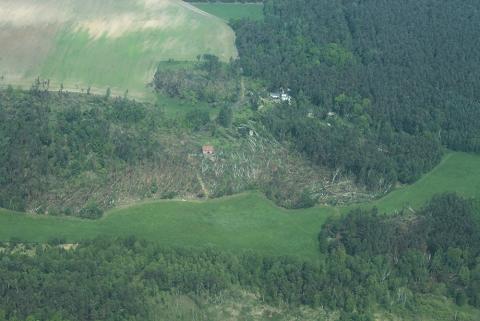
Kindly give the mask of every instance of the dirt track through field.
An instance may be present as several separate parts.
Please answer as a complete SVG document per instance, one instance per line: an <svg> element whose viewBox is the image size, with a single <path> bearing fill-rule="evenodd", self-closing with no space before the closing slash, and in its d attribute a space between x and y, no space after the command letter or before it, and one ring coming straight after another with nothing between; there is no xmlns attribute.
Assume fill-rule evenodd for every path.
<svg viewBox="0 0 480 321"><path fill-rule="evenodd" d="M182 1L181 0L180 5L203 16L207 17L218 18L196 7L186 2Z"/></svg>

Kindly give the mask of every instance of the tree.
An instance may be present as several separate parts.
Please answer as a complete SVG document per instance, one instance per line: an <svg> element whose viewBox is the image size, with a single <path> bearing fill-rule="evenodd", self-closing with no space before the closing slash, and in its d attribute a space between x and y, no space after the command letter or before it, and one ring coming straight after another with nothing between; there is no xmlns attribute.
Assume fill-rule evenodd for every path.
<svg viewBox="0 0 480 321"><path fill-rule="evenodd" d="M190 111L185 115L185 119L187 124L187 126L196 131L200 130L203 127L207 125L210 121L210 117L209 112L201 109L195 109L191 111Z"/></svg>
<svg viewBox="0 0 480 321"><path fill-rule="evenodd" d="M231 126L233 117L233 113L232 108L228 106L224 106L220 111L217 119L220 125L226 128L228 128Z"/></svg>
<svg viewBox="0 0 480 321"><path fill-rule="evenodd" d="M203 58L203 62L202 67L205 71L206 70L209 75L209 78L213 79L218 77L219 74L222 66L218 56L217 56L210 54L204 54L202 58Z"/></svg>
<svg viewBox="0 0 480 321"><path fill-rule="evenodd" d="M98 206L96 202L91 202L79 211L79 217L91 219L96 219L101 217L103 213L102 209Z"/></svg>

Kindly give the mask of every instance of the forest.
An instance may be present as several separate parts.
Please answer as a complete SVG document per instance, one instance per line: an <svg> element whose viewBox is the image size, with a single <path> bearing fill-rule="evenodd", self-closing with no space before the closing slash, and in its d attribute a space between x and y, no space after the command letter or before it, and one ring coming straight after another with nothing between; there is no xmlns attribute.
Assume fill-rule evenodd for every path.
<svg viewBox="0 0 480 321"><path fill-rule="evenodd" d="M159 69L152 85L160 98L152 102L140 102L128 97L128 92L121 96L114 96L109 89L102 95L72 93L65 90L49 91L44 81L37 80L29 91L10 87L0 92L0 208L35 214L75 216L92 219L99 218L104 211L133 200L218 197L255 189L260 190L279 205L291 208L314 206L319 194L325 201L334 198L336 202L345 202L350 196L335 197L336 193L343 196L345 190L362 191L351 184L338 187L328 181L326 172L312 166L285 146L280 144L265 130L250 118L235 119L234 109L238 102L224 101L225 97L234 95L237 101L238 77L233 77L234 64L221 64L214 57L211 64L202 64L190 70L175 69L173 74ZM198 77L215 88L198 86L193 82L184 82L184 78L174 76L184 72ZM215 160L201 156L202 144L215 142L217 152ZM224 82L210 78L212 72L226 78ZM185 99L176 98L177 93L185 93ZM255 137L247 134L255 130Z"/></svg>
<svg viewBox="0 0 480 321"><path fill-rule="evenodd" d="M478 204L450 193L435 197L423 208L416 213L406 212L392 216L383 215L376 210L355 210L339 218L332 218L319 232L319 261L306 261L294 258L266 256L248 252L222 252L215 249L173 249L132 237L120 239L101 238L83 242L72 248L65 247L61 239L53 239L47 244L23 244L13 241L1 244L0 259L0 320L128 320L163 319L155 307L169 304L165 299L169 295L184 295L198 299L203 296L219 298L238 288L257 294L261 301L274 305L285 305L292 308L306 306L341 312L338 320L374 320L374 314L380 310L395 312L402 308L414 310L424 295L446 296L460 306L468 304L480 308L480 232Z"/></svg>
<svg viewBox="0 0 480 321"><path fill-rule="evenodd" d="M429 0L407 1L402 6L390 0L379 3L372 1L265 1L263 21L244 20L231 22L236 34L240 58L226 63L211 54L200 55L191 63L168 61L160 63L150 84L155 94L182 101L193 107L172 120L157 103L142 103L123 97L79 95L63 92L51 93L38 80L29 91L5 90L0 92L0 147L7 152L0 156L0 206L9 209L97 218L103 209L111 208L122 193L142 199L152 196L170 198L180 194L204 195L192 169L189 182L178 183L174 188L146 178L134 193L113 191L100 197L83 196L73 204L46 209L45 198L54 198L53 203L69 203L44 193L54 187L60 190L67 180L85 187L85 180L96 180L105 186L143 166L150 171L153 164L174 164L184 168L191 168L187 161L189 155L200 148L200 141L220 141L222 146L249 144L245 132L257 133L273 150L286 149L310 170L320 173L322 185L340 178L358 195L378 196L386 194L400 184L410 184L435 167L448 149L469 152L480 152L479 97L474 85L480 81L480 47L475 32L479 30L478 3L471 1L456 3ZM314 187L314 182L298 187L277 183L278 165L282 160L266 160L262 169L268 177L240 184L210 181L214 186L224 186L210 194L219 196L253 188L259 188L283 207L308 207L316 203L326 187ZM283 88L294 97L291 103L268 104L268 91L275 92ZM182 147L174 147L174 140L179 134L184 138ZM284 169L281 180L288 181L288 169ZM462 30L463 37L455 37L456 30Z"/></svg>
<svg viewBox="0 0 480 321"><path fill-rule="evenodd" d="M268 110L263 113L262 120L277 138L288 142L314 162L355 175L358 183L364 184L371 189L389 189L395 182L410 183L437 164L445 148L470 152L480 152L479 93L476 87L480 81L480 44L477 37L480 26L480 2L472 0L445 1L427 0L414 1L306 0L295 1L281 0L265 1L264 21L247 20L231 22L237 36L236 42L240 57L240 63L245 75L264 80L270 89L288 88L296 99L294 104Z"/></svg>
<svg viewBox="0 0 480 321"><path fill-rule="evenodd" d="M161 110L123 98L111 99L108 90L105 97L89 95L81 96L65 92L52 93L40 87L40 82L27 92L11 88L0 92L0 144L2 151L0 158L0 207L23 211L31 200L40 198L43 193L59 186L85 172L98 173L113 172L130 164L159 160L161 155L161 147L154 137L155 129L163 119ZM101 215L100 204L89 203L80 210L80 216L94 218ZM72 209L64 208L65 214L69 215ZM46 209L39 207L36 212L41 213Z"/></svg>
<svg viewBox="0 0 480 321"><path fill-rule="evenodd" d="M281 206L297 208L350 203L383 195L403 184L411 184L437 165L447 151L480 153L480 1L468 0L264 0L264 20L230 20L235 33L239 58L225 63L209 52L190 62L161 61L148 87L155 101L142 103L129 98L128 92L116 98L108 88L104 95L79 94L49 90L49 81L37 79L28 91L9 87L0 92L0 207L20 212L99 219L107 209L147 199L206 199L257 189ZM326 312L325 321L375 321L384 313L400 317L418 311L427 300L436 300L451 310L442 320L474 321L478 319L456 312L469 308L480 311L480 201L451 193L436 195L422 207L398 209L393 213L382 213L366 204L355 210L331 207L338 215L331 216L317 233L315 259L214 248L176 248L137 237L102 237L71 244L59 237L44 243L28 243L14 238L0 242L0 321L183 320L176 309L188 300L199 311L188 319L213 321L210 308L240 297L238 293L275 308L278 313L308 309ZM169 117L164 106L173 102L190 106ZM273 101L270 94L284 91L293 97L291 101ZM202 145L215 145L216 155L207 157L202 154ZM278 253L278 241L272 252Z"/></svg>

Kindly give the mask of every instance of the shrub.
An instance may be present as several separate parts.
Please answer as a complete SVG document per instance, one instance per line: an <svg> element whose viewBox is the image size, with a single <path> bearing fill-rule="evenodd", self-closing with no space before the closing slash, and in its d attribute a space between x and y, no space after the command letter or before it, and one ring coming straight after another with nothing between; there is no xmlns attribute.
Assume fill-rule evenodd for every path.
<svg viewBox="0 0 480 321"><path fill-rule="evenodd" d="M92 219L96 219L100 218L103 214L103 210L95 203L97 202L89 202L85 207L80 210L79 215L81 218Z"/></svg>

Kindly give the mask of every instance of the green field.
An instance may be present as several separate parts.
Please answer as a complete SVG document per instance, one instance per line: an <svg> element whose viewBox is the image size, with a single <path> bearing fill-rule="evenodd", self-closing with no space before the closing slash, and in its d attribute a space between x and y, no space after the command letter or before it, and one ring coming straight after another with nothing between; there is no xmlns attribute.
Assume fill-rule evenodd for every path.
<svg viewBox="0 0 480 321"><path fill-rule="evenodd" d="M300 256L306 258L315 258L317 254L317 235L324 221L331 215L347 211L349 208L322 207L300 210L287 210L277 207L257 193L253 192L204 202L186 201L164 201L145 203L109 211L104 218L97 221L89 221L70 218L35 216L13 213L3 210L0 215L0 239L7 240L13 237L28 241L45 241L54 237L63 238L70 243L102 235L111 236L123 236L134 235L170 246L211 246L233 251L252 250L267 254ZM409 206L419 207L435 194L454 190L463 196L480 198L480 156L462 153L451 153L446 156L440 165L413 185L400 188L381 199L361 206L367 207L376 206L381 210L389 212Z"/></svg>
<svg viewBox="0 0 480 321"><path fill-rule="evenodd" d="M366 204L368 206L376 206L383 212L389 213L406 208L417 208L421 206L435 194L446 192L456 192L464 197L480 199L480 155L469 154L465 153L449 153L444 158L440 164L430 172L425 175L413 185L404 186L396 189L379 200Z"/></svg>
<svg viewBox="0 0 480 321"><path fill-rule="evenodd" d="M136 235L140 237L157 241L167 245L178 246L214 246L229 250L256 250L274 255L279 253L292 255L311 256L315 254L315 236L328 214L333 213L333 209L313 209L298 211L289 211L277 207L257 193L248 193L220 199L203 202L164 201L141 204L125 208L112 210L103 218L95 222L69 218L39 217L4 213L0 216L0 234L5 241L14 236L31 241L45 241L52 237L60 237L72 242L101 235L116 236Z"/></svg>
<svg viewBox="0 0 480 321"><path fill-rule="evenodd" d="M29 86L36 77L51 80L51 89L58 89L62 83L67 90L80 91L92 86L94 92L104 92L107 87L111 87L114 93L121 93L127 90L138 97L147 91L146 86L152 79L156 67L159 62L170 59L190 61L196 60L197 55L208 53L215 54L225 61L237 56L234 40L234 32L223 20L200 10L196 7L179 0L122 0L88 1L74 0L70 1L52 0L20 0L3 2L0 11L0 67L1 85L11 84Z"/></svg>
<svg viewBox="0 0 480 321"><path fill-rule="evenodd" d="M228 21L230 20L246 18L254 20L263 20L264 17L263 12L263 3L219 3L194 3L195 6L204 11Z"/></svg>

